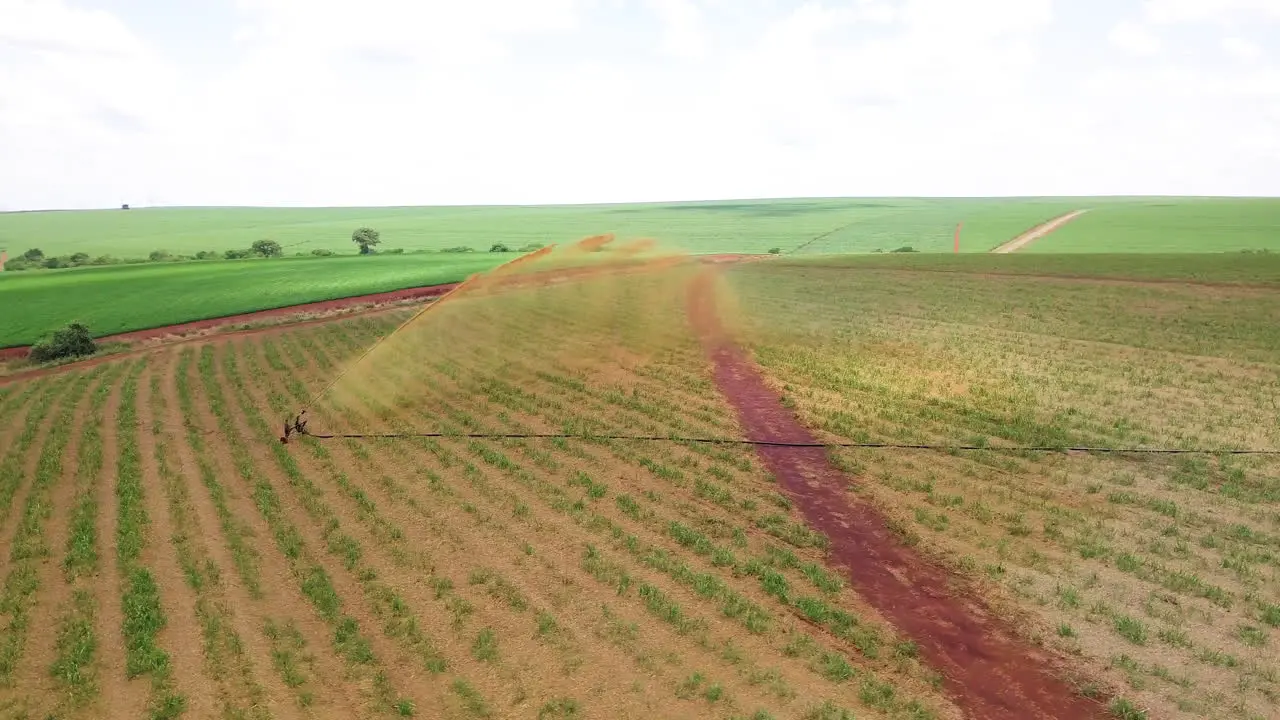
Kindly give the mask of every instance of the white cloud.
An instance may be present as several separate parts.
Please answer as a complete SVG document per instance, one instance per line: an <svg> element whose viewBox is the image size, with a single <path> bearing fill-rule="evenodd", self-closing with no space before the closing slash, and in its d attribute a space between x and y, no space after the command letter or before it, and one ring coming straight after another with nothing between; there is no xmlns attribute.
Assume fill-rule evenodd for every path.
<svg viewBox="0 0 1280 720"><path fill-rule="evenodd" d="M105 12L83 10L56 0L0 0L0 157L4 158L5 173L0 174L0 192L18 207L28 206L36 197L41 205L111 204L148 181L139 161L145 162L147 138L164 127L177 75L153 53L117 18Z"/></svg>
<svg viewBox="0 0 1280 720"><path fill-rule="evenodd" d="M1145 17L1152 22L1161 23L1187 23L1211 21L1221 23L1251 15L1280 19L1280 1L1276 0L1145 0L1143 7Z"/></svg>
<svg viewBox="0 0 1280 720"><path fill-rule="evenodd" d="M708 40L702 24L702 14L700 8L691 0L647 0L647 4L658 16L664 25L663 50L674 57L685 59L700 59L706 56L708 49Z"/></svg>
<svg viewBox="0 0 1280 720"><path fill-rule="evenodd" d="M1158 38L1144 25L1131 21L1122 21L1113 28L1108 36L1109 41L1115 46L1126 52L1136 56L1152 56L1158 54L1161 49L1161 44Z"/></svg>
<svg viewBox="0 0 1280 720"><path fill-rule="evenodd" d="M357 5L345 0L238 0L237 5L248 21L237 37L248 46L267 47L274 51L329 55L353 51L371 51L384 55L423 60L448 61L490 60L506 55L506 42L518 36L574 30L577 26L581 3L574 0L437 0L362 0Z"/></svg>
<svg viewBox="0 0 1280 720"><path fill-rule="evenodd" d="M1055 3L1043 0L816 0L787 4L766 0L366 0L236 0L236 40L199 73L158 53L119 16L81 7L101 0L0 0L0 205L11 208L117 204L347 204L569 202L822 194L955 194L1222 191L1251 182L1251 193L1280 192L1280 173L1258 164L1276 152L1275 108L1280 106L1280 67L1264 55L1225 69L1169 52L1128 65L1102 53L1052 57ZM1149 1L1132 7L1131 32L1095 23L1093 38L1151 50L1158 18L1179 18L1217 38L1247 35L1210 24L1203 7ZM1243 44L1224 41L1222 51L1250 54Z"/></svg>
<svg viewBox="0 0 1280 720"><path fill-rule="evenodd" d="M1233 36L1222 39L1222 49L1229 55L1237 59L1249 61L1258 59L1262 57L1263 53L1262 49L1254 43L1246 39Z"/></svg>

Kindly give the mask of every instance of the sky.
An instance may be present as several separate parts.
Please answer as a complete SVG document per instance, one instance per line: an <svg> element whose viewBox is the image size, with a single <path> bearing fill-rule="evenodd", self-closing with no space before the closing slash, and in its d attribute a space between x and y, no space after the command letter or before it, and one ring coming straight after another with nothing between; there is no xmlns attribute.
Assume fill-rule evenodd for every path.
<svg viewBox="0 0 1280 720"><path fill-rule="evenodd" d="M815 196L1280 195L1280 0L399 0L0 0L0 210L173 205L317 206L577 203Z"/></svg>

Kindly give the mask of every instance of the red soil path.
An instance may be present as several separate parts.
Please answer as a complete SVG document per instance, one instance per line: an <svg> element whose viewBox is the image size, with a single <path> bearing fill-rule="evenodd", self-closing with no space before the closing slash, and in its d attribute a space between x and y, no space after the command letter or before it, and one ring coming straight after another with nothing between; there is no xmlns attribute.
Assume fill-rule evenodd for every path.
<svg viewBox="0 0 1280 720"><path fill-rule="evenodd" d="M974 593L965 591L957 578L897 541L877 510L846 492L850 480L831 465L823 448L759 447L759 455L810 524L830 537L830 560L844 569L854 589L920 648L923 659L944 676L944 689L966 716L983 720L1042 718L1102 718L1108 716L1100 703L1083 697L1059 676L1054 657L1022 641ZM746 353L728 338L718 318L715 300L716 269L707 267L690 285L688 315L714 366L715 382L734 408L747 436L753 440L812 443L815 438L781 403Z"/></svg>

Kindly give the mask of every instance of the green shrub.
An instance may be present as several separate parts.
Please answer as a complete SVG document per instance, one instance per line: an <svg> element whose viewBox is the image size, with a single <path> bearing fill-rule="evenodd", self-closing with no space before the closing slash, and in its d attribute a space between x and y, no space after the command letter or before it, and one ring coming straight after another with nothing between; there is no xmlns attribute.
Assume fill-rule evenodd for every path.
<svg viewBox="0 0 1280 720"><path fill-rule="evenodd" d="M911 253L918 252L911 246L902 246L889 252L896 253Z"/></svg>
<svg viewBox="0 0 1280 720"><path fill-rule="evenodd" d="M774 255L780 255L782 251L780 247L769 248L768 253Z"/></svg>
<svg viewBox="0 0 1280 720"><path fill-rule="evenodd" d="M502 243L495 243L490 248L489 252L494 253L504 253L511 252L509 248L506 244Z"/></svg>
<svg viewBox="0 0 1280 720"><path fill-rule="evenodd" d="M445 248L439 251L441 252L446 253L466 253L475 252L474 248L467 246L453 246L455 247Z"/></svg>
<svg viewBox="0 0 1280 720"><path fill-rule="evenodd" d="M85 325L78 323L71 323L66 327L56 331L49 337L32 346L29 357L33 361L39 363L48 362L61 359L92 355L97 349L88 329Z"/></svg>
<svg viewBox="0 0 1280 720"><path fill-rule="evenodd" d="M311 254L315 256L326 257L331 256L334 254L332 251L325 249L318 249L320 248L311 250Z"/></svg>

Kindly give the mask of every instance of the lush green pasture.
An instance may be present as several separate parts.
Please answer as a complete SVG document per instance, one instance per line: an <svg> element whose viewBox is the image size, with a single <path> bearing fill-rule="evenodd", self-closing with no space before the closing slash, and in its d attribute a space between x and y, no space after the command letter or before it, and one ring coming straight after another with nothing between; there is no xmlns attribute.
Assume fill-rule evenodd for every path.
<svg viewBox="0 0 1280 720"><path fill-rule="evenodd" d="M8 247L11 255L37 246L49 256L81 252L140 258L157 249L179 254L244 247L261 238L278 240L290 254L318 249L353 252L352 230L365 224L381 231L385 248L432 249L463 246L484 250L497 241L511 245L565 243L593 234L614 233L623 238L649 237L691 252L765 252L775 247L789 252L804 245L804 252L824 253L887 251L907 244L925 251L951 251L955 225L963 221L962 251L982 253L1043 221L1082 206L1080 199L868 199L807 199L608 205L517 207L287 208L187 208L49 212L0 214L0 247ZM1088 199L1089 206L1124 201Z"/></svg>
<svg viewBox="0 0 1280 720"><path fill-rule="evenodd" d="M1280 286L1280 254L1227 253L1211 254L1072 254L1050 255L1001 254L945 255L905 254L786 257L771 261L780 266L792 266L824 271L892 270L1007 275L1029 275L1090 278ZM846 282L829 276L829 281L836 283Z"/></svg>
<svg viewBox="0 0 1280 720"><path fill-rule="evenodd" d="M565 243L593 234L614 233L624 239L648 237L694 253L740 252L763 253L772 248L816 254L885 251L908 245L925 252L951 252L956 223L962 223L961 252L985 252L1044 221L1076 209L1089 208L1091 212L1028 247L1035 252L1195 252L1280 248L1280 199L1169 198L982 198L954 199L846 198L559 206L476 206L365 208L178 208L0 213L0 245L13 255L35 246L52 256L81 252L141 258L158 249L178 254L246 247L258 239L276 239L290 254L318 249L352 253L351 231L366 224L381 231L385 248L438 249L465 245L481 251L498 241L516 247L531 243Z"/></svg>
<svg viewBox="0 0 1280 720"><path fill-rule="evenodd" d="M0 321L0 347L30 344L45 334L72 321L85 322L97 336L297 304L462 280L471 273L486 270L501 262L512 259L513 255L484 253L475 255L396 255L159 264L0 274L0 307L7 309Z"/></svg>
<svg viewBox="0 0 1280 720"><path fill-rule="evenodd" d="M906 200L867 201L857 214L849 214L847 223L828 236L816 240L803 248L803 253L865 253L892 250L906 245L923 252L952 252L957 223L962 223L960 245L961 253L984 253L1041 223L1079 208L1082 201L1077 199L921 199Z"/></svg>
<svg viewBox="0 0 1280 720"><path fill-rule="evenodd" d="M1280 250L1280 200L1272 198L1257 199L1205 198L1152 198L1141 201L1099 204L1082 201L1081 206L1091 210L1043 238L1034 242L1018 252L1059 253L1153 252L1157 253L1233 251L1247 249Z"/></svg>

